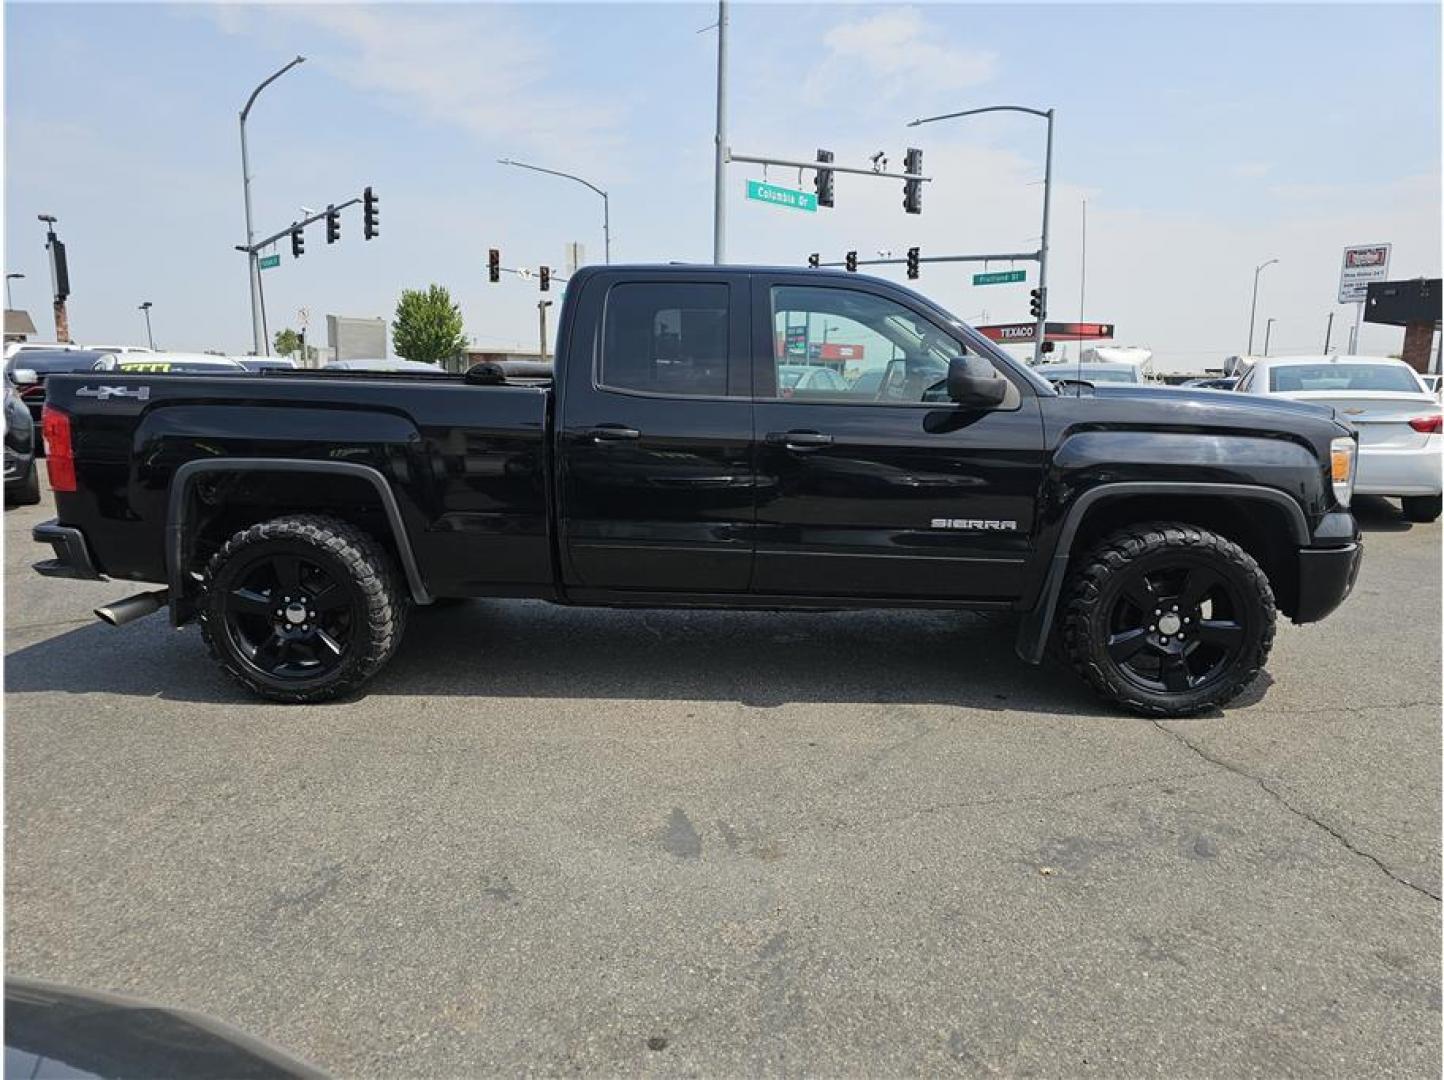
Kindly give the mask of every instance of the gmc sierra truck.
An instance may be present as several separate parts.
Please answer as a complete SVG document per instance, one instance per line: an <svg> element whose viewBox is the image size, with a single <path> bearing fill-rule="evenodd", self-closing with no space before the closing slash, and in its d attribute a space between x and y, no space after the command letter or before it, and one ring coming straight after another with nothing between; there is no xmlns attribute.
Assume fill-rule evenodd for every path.
<svg viewBox="0 0 1444 1080"><path fill-rule="evenodd" d="M1357 438L1328 408L1239 395L1142 387L1054 387L932 302L894 283L839 271L672 265L586 268L571 278L562 309L553 371L521 376L485 363L460 376L298 372L226 377L97 372L51 376L42 425L58 516L33 531L55 554L36 566L43 575L162 584L96 612L115 625L166 606L176 626L195 619L215 660L244 686L269 699L308 703L357 690L389 660L412 608L455 597L529 597L576 605L782 609L889 607L994 609L1018 613L1017 654L1038 664L1050 643L1105 699L1150 716L1185 715L1229 701L1257 677L1271 649L1277 611L1301 624L1326 617L1350 592L1362 552L1349 501Z"/></svg>

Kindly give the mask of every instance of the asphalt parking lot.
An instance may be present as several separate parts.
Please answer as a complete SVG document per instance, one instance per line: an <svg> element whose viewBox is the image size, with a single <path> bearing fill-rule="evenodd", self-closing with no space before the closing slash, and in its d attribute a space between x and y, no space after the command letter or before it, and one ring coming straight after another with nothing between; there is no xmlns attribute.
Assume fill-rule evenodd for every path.
<svg viewBox="0 0 1444 1080"><path fill-rule="evenodd" d="M1440 526L1407 525L1389 503L1361 499L1367 553L1355 595L1323 625L1281 628L1267 676L1226 714L1159 724L1109 712L1065 671L1029 669L1012 657L1010 621L950 613L773 614L571 611L528 602L483 602L415 614L399 655L364 698L342 704L285 708L248 699L208 660L194 628L174 632L159 615L116 631L89 614L129 586L46 581L31 573L30 525L51 513L48 502L5 512L5 938L10 972L203 1009L343 1076L456 1076L489 1073L1169 1075L1436 1076L1440 1068Z"/></svg>

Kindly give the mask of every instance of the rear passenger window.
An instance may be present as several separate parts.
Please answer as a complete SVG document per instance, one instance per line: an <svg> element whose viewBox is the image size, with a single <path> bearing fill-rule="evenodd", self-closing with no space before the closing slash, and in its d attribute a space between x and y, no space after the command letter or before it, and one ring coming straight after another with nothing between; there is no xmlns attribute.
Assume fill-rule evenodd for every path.
<svg viewBox="0 0 1444 1080"><path fill-rule="evenodd" d="M728 326L728 287L724 284L676 284L636 283L614 286L607 295L601 363L601 383L608 387L675 396L725 396L727 392Z"/></svg>

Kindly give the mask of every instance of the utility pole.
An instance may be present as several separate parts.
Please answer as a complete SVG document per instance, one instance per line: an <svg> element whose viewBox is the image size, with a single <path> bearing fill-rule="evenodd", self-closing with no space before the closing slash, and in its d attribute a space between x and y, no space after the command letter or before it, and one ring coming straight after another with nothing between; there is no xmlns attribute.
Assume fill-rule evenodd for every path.
<svg viewBox="0 0 1444 1080"><path fill-rule="evenodd" d="M1263 269L1278 262L1277 257L1258 265L1255 269L1251 304L1248 343L1246 355L1252 355L1259 277Z"/></svg>
<svg viewBox="0 0 1444 1080"><path fill-rule="evenodd" d="M539 300L537 304L539 315L539 328L540 332L539 343L539 358L542 362L546 362L547 326L546 310L553 304L551 300Z"/></svg>
<svg viewBox="0 0 1444 1080"><path fill-rule="evenodd" d="M718 35L714 184L713 264L719 265L725 262L725 179L727 154L726 99L728 0L718 0Z"/></svg>
<svg viewBox="0 0 1444 1080"><path fill-rule="evenodd" d="M1034 349L1034 365L1041 362L1047 315L1046 307L1047 267L1051 194L1053 134L1054 128L1054 109L1040 110L1028 107L1009 105L983 107L909 121L910 127L928 123L999 111L1021 112L1045 119L1047 123L1042 231L1039 250L1036 256L1039 266L1038 289L1043 300L1036 318Z"/></svg>
<svg viewBox="0 0 1444 1080"><path fill-rule="evenodd" d="M151 325L150 311L153 305L151 301L145 301L139 305L139 309L143 311L145 318L149 348L154 352L154 343Z"/></svg>
<svg viewBox="0 0 1444 1080"><path fill-rule="evenodd" d="M54 317L56 340L62 343L71 343L68 323L68 314L66 303L70 290L68 276L68 267L64 244L58 239L54 226L58 220L54 215L39 214L37 219L46 224L46 249L48 254L51 273Z"/></svg>
<svg viewBox="0 0 1444 1080"><path fill-rule="evenodd" d="M261 283L258 252L254 243L254 233L252 220L251 183L246 135L246 119L257 97L266 87L292 68L304 62L305 58L299 55L258 85L252 92L239 116L246 229L246 237L253 331L253 352L258 356L270 355L262 311Z"/></svg>
<svg viewBox="0 0 1444 1080"><path fill-rule="evenodd" d="M1326 329L1326 335L1323 347L1323 353L1327 355L1331 339L1332 325L1334 318L1334 312L1330 311L1328 315L1328 319Z"/></svg>

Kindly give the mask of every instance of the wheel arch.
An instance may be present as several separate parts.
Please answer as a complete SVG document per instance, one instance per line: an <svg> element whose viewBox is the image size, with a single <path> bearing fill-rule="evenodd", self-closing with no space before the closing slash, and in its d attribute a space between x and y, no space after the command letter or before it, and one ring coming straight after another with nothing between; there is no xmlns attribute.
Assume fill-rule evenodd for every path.
<svg viewBox="0 0 1444 1080"><path fill-rule="evenodd" d="M412 599L423 606L434 600L426 586L395 495L385 476L372 466L351 462L275 458L223 458L187 461L176 470L169 489L165 533L165 562L172 624L180 625L193 615L193 599L187 592L187 570L200 521L195 495L197 480L210 475L229 474L251 478L266 476L295 480L309 475L335 478L373 496L386 533L375 537L394 555L403 573ZM309 512L326 512L313 504L307 506L283 495L260 504L269 512L303 509ZM381 532L379 524L370 531ZM258 520L258 514L245 515Z"/></svg>
<svg viewBox="0 0 1444 1080"><path fill-rule="evenodd" d="M1261 565L1274 591L1279 610L1289 616L1297 609L1297 549L1309 543L1308 520L1297 501L1281 490L1254 485L1195 482L1121 482L1101 485L1080 494L1064 515L1037 600L1021 621L1015 648L1021 659L1036 665L1043 656L1073 554L1086 550L1097 540L1118 527L1149 520L1177 521L1209 529L1237 543Z"/></svg>

